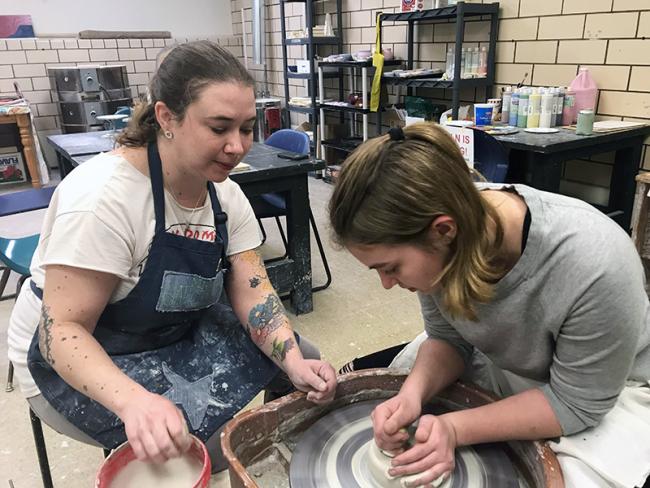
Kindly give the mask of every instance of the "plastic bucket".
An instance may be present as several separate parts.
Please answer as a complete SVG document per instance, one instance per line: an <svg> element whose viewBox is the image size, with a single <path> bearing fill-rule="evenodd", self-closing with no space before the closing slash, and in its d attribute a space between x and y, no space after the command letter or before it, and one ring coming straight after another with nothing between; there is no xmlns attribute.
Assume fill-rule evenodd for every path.
<svg viewBox="0 0 650 488"><path fill-rule="evenodd" d="M95 482L95 488L111 488L112 482L123 469L130 463L136 459L135 454L128 442L126 442L113 451L103 462L98 471ZM211 474L211 464L209 455L206 447L197 437L191 436L193 441L191 446L184 456L190 456L200 462L201 468L200 474L196 480L188 485L187 488L208 488Z"/></svg>
<svg viewBox="0 0 650 488"><path fill-rule="evenodd" d="M492 115L494 107L491 103L478 103L474 104L475 124L476 126L491 125L492 121Z"/></svg>

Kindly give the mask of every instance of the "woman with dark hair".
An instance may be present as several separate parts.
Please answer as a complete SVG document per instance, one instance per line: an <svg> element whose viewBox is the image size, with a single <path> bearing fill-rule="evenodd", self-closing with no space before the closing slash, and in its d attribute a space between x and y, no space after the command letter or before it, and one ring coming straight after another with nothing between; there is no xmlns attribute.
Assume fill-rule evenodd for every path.
<svg viewBox="0 0 650 488"><path fill-rule="evenodd" d="M365 142L345 161L330 203L330 219L335 239L366 266L377 271L385 289L397 285L418 293L426 332L401 352L391 366L412 368L398 395L379 405L373 413L374 438L381 449L398 451L390 475L421 474L417 479L424 485L453 471L455 447L495 441L552 439L568 487L642 486L650 471L650 309L640 259L628 235L608 217L586 203L564 196L543 192L523 185L476 183L454 140L437 124L420 123ZM504 397L490 405L438 415L421 415L422 405L459 377L472 380ZM404 428L419 419L413 447L401 452L408 435Z"/></svg>
<svg viewBox="0 0 650 488"><path fill-rule="evenodd" d="M280 393L292 386L308 393L308 399L320 404L332 399L337 382L331 365L320 360L316 349L294 335L281 302L270 283L259 253L260 238L255 216L240 187L227 177L252 145L255 117L254 80L230 52L209 41L178 45L167 54L149 84L150 99L136 108L130 124L118 138L118 148L84 163L59 184L46 215L40 241L31 266L32 276L21 292L11 318L8 349L22 390L36 414L58 431L82 441L113 448L128 438L138 458L158 462L177 456L189 446L188 430L207 443L216 467L223 467L223 459L217 459L220 427L264 388Z"/></svg>

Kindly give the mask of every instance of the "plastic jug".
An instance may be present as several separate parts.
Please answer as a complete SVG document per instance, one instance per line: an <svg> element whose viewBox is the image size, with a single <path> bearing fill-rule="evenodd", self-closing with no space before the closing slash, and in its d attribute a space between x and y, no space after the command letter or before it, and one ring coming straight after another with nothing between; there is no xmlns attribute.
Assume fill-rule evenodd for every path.
<svg viewBox="0 0 650 488"><path fill-rule="evenodd" d="M575 112L576 116L581 110L587 109L596 110L596 102L598 91L596 83L591 76L587 68L581 68L578 75L576 77L570 84L570 90L575 93Z"/></svg>

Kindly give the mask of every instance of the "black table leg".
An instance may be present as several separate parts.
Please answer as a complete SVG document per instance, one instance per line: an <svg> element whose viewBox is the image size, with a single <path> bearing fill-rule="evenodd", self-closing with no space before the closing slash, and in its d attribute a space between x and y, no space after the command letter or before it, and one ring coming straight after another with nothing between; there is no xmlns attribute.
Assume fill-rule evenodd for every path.
<svg viewBox="0 0 650 488"><path fill-rule="evenodd" d="M74 168L71 162L64 156L57 151L57 157L61 180L65 178Z"/></svg>
<svg viewBox="0 0 650 488"><path fill-rule="evenodd" d="M526 154L529 165L530 177L530 185L537 189L555 193L560 193L560 183L562 175L563 161L558 157L552 154L535 153L531 152Z"/></svg>
<svg viewBox="0 0 650 488"><path fill-rule="evenodd" d="M631 219L636 187L635 176L637 175L641 161L643 138L640 138L636 141L631 141L633 145L623 148L617 149L615 153L615 163L612 171L608 207L613 210L620 210L624 213L618 220L620 224L626 232L631 233Z"/></svg>
<svg viewBox="0 0 650 488"><path fill-rule="evenodd" d="M291 305L296 315L313 311L312 291L311 252L310 248L309 205L309 200L307 176L303 174L293 177L295 181L288 195L287 212L288 258L293 261L294 269L294 286L290 294Z"/></svg>

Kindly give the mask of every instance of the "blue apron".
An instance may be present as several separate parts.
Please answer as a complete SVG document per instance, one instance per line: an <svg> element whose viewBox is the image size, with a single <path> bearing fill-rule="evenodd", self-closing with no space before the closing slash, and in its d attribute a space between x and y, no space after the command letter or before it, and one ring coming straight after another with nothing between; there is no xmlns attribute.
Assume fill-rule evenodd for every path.
<svg viewBox="0 0 650 488"><path fill-rule="evenodd" d="M215 242L202 241L166 232L163 181L161 163L156 144L149 144L148 157L156 220L155 231L144 270L137 284L125 298L106 307L99 319L93 335L123 372L150 391L165 396L183 410L190 432L205 441L272 380L279 370L252 341L234 313L223 290L224 273L227 269L227 215L222 212L213 184L207 184L215 220ZM39 349L37 331L34 336L28 354L28 367L44 398L70 422L107 448L114 448L126 440L124 425L116 415L67 384L44 359ZM42 301L42 291L31 282L31 288Z"/></svg>

